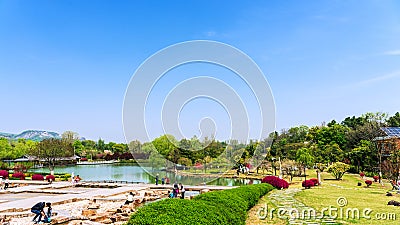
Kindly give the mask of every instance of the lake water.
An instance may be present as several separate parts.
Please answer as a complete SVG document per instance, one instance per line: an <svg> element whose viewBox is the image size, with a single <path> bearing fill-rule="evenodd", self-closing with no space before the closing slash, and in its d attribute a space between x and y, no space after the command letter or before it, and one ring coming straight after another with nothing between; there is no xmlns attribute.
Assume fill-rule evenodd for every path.
<svg viewBox="0 0 400 225"><path fill-rule="evenodd" d="M89 181L102 181L106 180L125 181L134 182L155 183L155 179L153 176L146 172L146 170L151 171L151 167L144 167L144 169L136 164L100 164L98 165L82 165L59 167L55 167L55 173L66 173L78 175L84 180ZM160 178L166 176L169 178L171 183L175 181L188 185L195 185L203 183L206 183L210 185L231 186L242 186L253 182L254 184L261 182L258 180L241 179L225 178L207 178L192 176L187 176L175 175L175 173L167 173L164 171L158 171ZM33 169L32 171L49 173L49 168Z"/></svg>

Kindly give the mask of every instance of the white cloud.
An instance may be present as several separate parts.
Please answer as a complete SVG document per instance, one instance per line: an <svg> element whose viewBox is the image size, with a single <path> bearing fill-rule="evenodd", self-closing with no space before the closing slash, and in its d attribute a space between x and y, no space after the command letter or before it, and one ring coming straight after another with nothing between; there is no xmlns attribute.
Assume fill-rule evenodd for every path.
<svg viewBox="0 0 400 225"><path fill-rule="evenodd" d="M390 50L392 51L387 51L382 54L386 55L396 56L400 55L400 50Z"/></svg>
<svg viewBox="0 0 400 225"><path fill-rule="evenodd" d="M395 78L400 77L400 70L394 72L387 74L386 74L372 78L359 82L358 85L361 86L369 85L386 80L392 79Z"/></svg>

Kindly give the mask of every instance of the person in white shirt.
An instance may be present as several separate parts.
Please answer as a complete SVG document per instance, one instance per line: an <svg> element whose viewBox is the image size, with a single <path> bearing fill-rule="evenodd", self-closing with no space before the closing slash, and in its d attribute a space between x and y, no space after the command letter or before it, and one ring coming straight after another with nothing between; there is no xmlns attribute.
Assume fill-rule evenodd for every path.
<svg viewBox="0 0 400 225"><path fill-rule="evenodd" d="M4 189L3 188L4 183L3 178L4 177L0 176L0 190Z"/></svg>
<svg viewBox="0 0 400 225"><path fill-rule="evenodd" d="M127 205L128 205L134 201L134 195L131 191L127 197L127 199L124 204Z"/></svg>

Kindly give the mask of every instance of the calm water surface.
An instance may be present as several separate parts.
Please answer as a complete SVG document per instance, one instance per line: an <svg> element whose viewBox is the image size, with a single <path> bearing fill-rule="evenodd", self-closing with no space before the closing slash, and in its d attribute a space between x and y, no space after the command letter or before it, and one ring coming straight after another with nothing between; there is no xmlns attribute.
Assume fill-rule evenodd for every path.
<svg viewBox="0 0 400 225"><path fill-rule="evenodd" d="M136 164L100 164L98 165L83 165L59 167L55 167L55 173L66 173L78 175L86 181L102 181L106 180L125 181L134 182L155 183L155 178L144 170L152 171L150 167L144 167L144 169ZM240 186L248 184L252 182L255 184L261 182L257 180L252 181L248 179L217 178L219 179L176 175L173 173L167 173L164 171L158 171L160 177L167 176L172 184L175 181L190 185L195 185L203 183L206 183L210 185L233 186ZM49 172L49 168L43 168L31 170L35 172Z"/></svg>

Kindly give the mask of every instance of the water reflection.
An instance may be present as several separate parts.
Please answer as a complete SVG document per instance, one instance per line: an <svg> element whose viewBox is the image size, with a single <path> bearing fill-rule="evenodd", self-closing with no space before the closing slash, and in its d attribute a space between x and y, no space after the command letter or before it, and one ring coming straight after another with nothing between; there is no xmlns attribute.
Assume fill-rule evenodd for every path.
<svg viewBox="0 0 400 225"><path fill-rule="evenodd" d="M55 173L60 173L64 174L67 173L71 174L72 172L76 175L80 175L85 181L103 181L108 180L125 181L134 182L155 183L155 178L145 171L145 169L149 171L153 169L149 167L144 168L144 169L136 164L104 164L100 165L85 165L75 166L55 167ZM170 179L170 183L176 182L188 185L195 185L202 184L226 186L239 186L261 182L258 180L243 179L221 178L214 178L193 176L189 176L175 175L177 174L163 171L158 171L159 177L160 179L166 176ZM49 173L48 167L39 169L32 170L32 172L40 172Z"/></svg>

